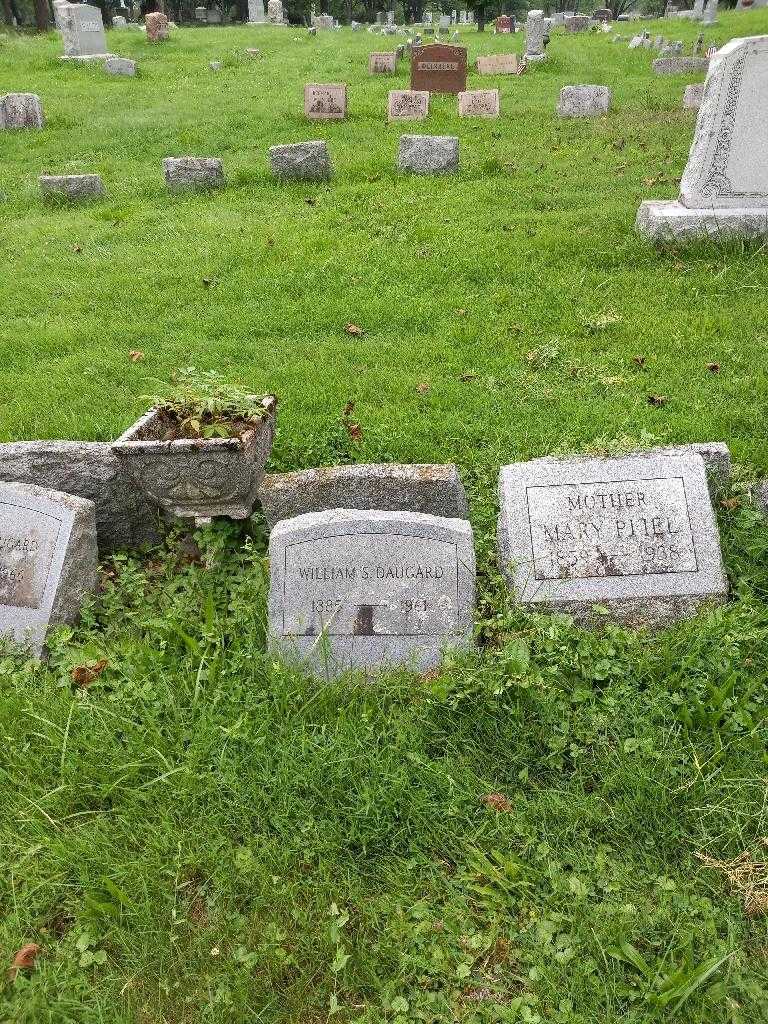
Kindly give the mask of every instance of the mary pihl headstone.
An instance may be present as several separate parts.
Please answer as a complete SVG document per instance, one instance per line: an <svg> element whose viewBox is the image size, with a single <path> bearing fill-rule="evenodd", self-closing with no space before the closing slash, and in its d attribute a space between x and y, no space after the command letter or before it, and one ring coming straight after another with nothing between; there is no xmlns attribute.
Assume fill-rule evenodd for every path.
<svg viewBox="0 0 768 1024"><path fill-rule="evenodd" d="M697 122L695 136L681 184L679 201L646 201L640 205L636 226L641 233L655 240L687 241L707 237L768 238L768 118L766 114L766 96L768 92L768 35L731 40L712 57Z"/></svg>
<svg viewBox="0 0 768 1024"><path fill-rule="evenodd" d="M8 636L38 655L42 652L48 626L74 621L77 617L82 600L95 589L97 576L97 546L94 502L79 497L26 484L0 483L0 636Z"/></svg>
<svg viewBox="0 0 768 1024"><path fill-rule="evenodd" d="M615 458L544 459L502 467L499 480L500 509L498 538L500 565L520 602L566 612L580 619L612 620L631 625L659 627L690 615L707 602L720 603L728 596L717 530L702 456L649 454Z"/></svg>
<svg viewBox="0 0 768 1024"><path fill-rule="evenodd" d="M411 75L410 86L411 90L455 94L466 90L467 72L467 48L446 44L436 43L420 47L414 47L411 54Z"/></svg>
<svg viewBox="0 0 768 1024"><path fill-rule="evenodd" d="M271 644L288 658L307 662L323 674L334 675L352 667L373 671L402 664L422 671L438 666L444 648L470 644L475 598L475 561L471 526L464 520L413 512L344 510L307 513L281 522L272 531L269 545L271 574L269 613Z"/></svg>

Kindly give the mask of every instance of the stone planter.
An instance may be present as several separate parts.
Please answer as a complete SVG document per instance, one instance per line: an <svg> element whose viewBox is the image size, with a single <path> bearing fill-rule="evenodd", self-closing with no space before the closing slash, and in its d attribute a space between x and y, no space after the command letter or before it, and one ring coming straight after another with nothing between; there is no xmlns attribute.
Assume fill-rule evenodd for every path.
<svg viewBox="0 0 768 1024"><path fill-rule="evenodd" d="M272 446L275 428L276 398L267 395L263 400L268 415L239 437L225 438L162 440L163 427L158 409L151 409L113 443L112 449L126 473L146 497L174 516L204 521L216 516L243 519L251 514Z"/></svg>

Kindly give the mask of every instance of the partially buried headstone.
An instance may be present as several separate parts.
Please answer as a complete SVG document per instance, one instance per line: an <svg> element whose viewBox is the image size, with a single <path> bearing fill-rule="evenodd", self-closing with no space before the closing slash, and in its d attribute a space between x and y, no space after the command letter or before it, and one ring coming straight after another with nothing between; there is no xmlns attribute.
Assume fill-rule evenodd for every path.
<svg viewBox="0 0 768 1024"><path fill-rule="evenodd" d="M499 89L487 89L485 90L472 90L459 93L458 100L458 113L460 117L498 118L500 109L499 102Z"/></svg>
<svg viewBox="0 0 768 1024"><path fill-rule="evenodd" d="M518 61L516 53L505 53L501 54L490 55L477 58L477 70L480 75L509 74L517 74L518 68Z"/></svg>
<svg viewBox="0 0 768 1024"><path fill-rule="evenodd" d="M706 602L721 603L727 596L717 525L709 496L703 459L698 455L679 456L650 454L615 458L544 459L502 467L499 480L499 561L519 601L525 604L564 611L582 619L612 620L631 625L661 626L690 615Z"/></svg>
<svg viewBox="0 0 768 1024"><path fill-rule="evenodd" d="M422 671L438 666L445 647L464 647L470 644L475 600L475 562L472 531L468 521L400 511L361 511L336 509L283 520L271 532L269 548L271 575L269 603L270 642L285 657L307 662L315 669L331 677L353 667L376 671L401 664Z"/></svg>
<svg viewBox="0 0 768 1024"><path fill-rule="evenodd" d="M35 655L41 654L49 626L72 622L77 618L83 600L95 590L97 579L97 550L94 502L60 492L22 484L0 483L0 634L28 646Z"/></svg>
<svg viewBox="0 0 768 1024"><path fill-rule="evenodd" d="M711 237L746 239L768 238L768 120L765 116L765 92L768 81L768 35L732 40L712 57L702 100L693 143L681 185L679 201L649 201L641 204L636 223L638 230L651 239L683 241Z"/></svg>
<svg viewBox="0 0 768 1024"><path fill-rule="evenodd" d="M163 163L165 181L168 188L175 190L189 190L215 188L222 187L225 183L222 160L218 158L185 156L176 158L164 158Z"/></svg>
<svg viewBox="0 0 768 1024"><path fill-rule="evenodd" d="M566 86L561 90L558 104L556 109L559 116L572 118L593 117L607 114L610 109L612 95L610 88L605 86L579 85L577 86Z"/></svg>
<svg viewBox="0 0 768 1024"><path fill-rule="evenodd" d="M347 89L346 84L307 84L304 88L304 113L307 118L313 120L341 120L346 118L347 108Z"/></svg>
<svg viewBox="0 0 768 1024"><path fill-rule="evenodd" d="M270 168L276 177L286 180L327 180L331 175L331 161L325 141L321 140L274 146L269 148Z"/></svg>
<svg viewBox="0 0 768 1024"><path fill-rule="evenodd" d="M467 71L467 48L439 43L423 46L414 46L411 55L411 77L410 82L411 90L453 94L458 94L466 89Z"/></svg>
<svg viewBox="0 0 768 1024"><path fill-rule="evenodd" d="M100 174L91 173L89 174L61 175L40 175L39 183L43 197L60 196L70 200L81 200L101 197L106 193Z"/></svg>
<svg viewBox="0 0 768 1024"><path fill-rule="evenodd" d="M163 41L167 39L169 35L169 19L163 12L150 12L145 17L145 23L147 40L151 42Z"/></svg>
<svg viewBox="0 0 768 1024"><path fill-rule="evenodd" d="M39 129L43 127L44 122L42 105L39 96L29 93L9 93L0 97L0 130L32 128Z"/></svg>
<svg viewBox="0 0 768 1024"><path fill-rule="evenodd" d="M369 55L368 71L372 74L390 74L396 71L396 52L374 52Z"/></svg>
<svg viewBox="0 0 768 1024"><path fill-rule="evenodd" d="M419 174L443 174L457 171L459 163L459 141L457 137L446 136L402 135L399 143L398 170Z"/></svg>
<svg viewBox="0 0 768 1024"><path fill-rule="evenodd" d="M112 18L112 27L119 30L127 28L128 23L126 17L117 15Z"/></svg>
<svg viewBox="0 0 768 1024"><path fill-rule="evenodd" d="M121 57L110 57L105 62L104 67L107 74L118 76L128 76L132 77L136 75L136 62L130 59Z"/></svg>
<svg viewBox="0 0 768 1024"><path fill-rule="evenodd" d="M709 66L709 58L695 57L688 57L679 55L660 57L653 61L652 69L655 74L660 75L695 74L706 73Z"/></svg>
<svg viewBox="0 0 768 1024"><path fill-rule="evenodd" d="M428 116L429 108L429 92L425 91L403 90L391 90L388 95L388 121L408 121L423 120Z"/></svg>

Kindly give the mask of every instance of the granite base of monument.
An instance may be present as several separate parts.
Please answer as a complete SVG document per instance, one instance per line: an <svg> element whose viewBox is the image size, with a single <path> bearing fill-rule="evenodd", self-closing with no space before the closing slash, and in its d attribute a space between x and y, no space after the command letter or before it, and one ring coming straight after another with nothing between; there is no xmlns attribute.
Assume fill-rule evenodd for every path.
<svg viewBox="0 0 768 1024"><path fill-rule="evenodd" d="M351 669L362 669L370 673L400 665L422 672L438 666L445 648L467 646L471 641L475 596L475 560L471 526L465 521L410 512L335 510L307 514L281 521L272 531L269 544L271 580L269 602L270 646L288 660L304 663L329 678Z"/></svg>
<svg viewBox="0 0 768 1024"><path fill-rule="evenodd" d="M636 230L653 242L690 242L702 240L724 241L735 240L768 240L768 208L736 208L716 207L691 209L676 201L657 201L651 200L642 202L636 218Z"/></svg>

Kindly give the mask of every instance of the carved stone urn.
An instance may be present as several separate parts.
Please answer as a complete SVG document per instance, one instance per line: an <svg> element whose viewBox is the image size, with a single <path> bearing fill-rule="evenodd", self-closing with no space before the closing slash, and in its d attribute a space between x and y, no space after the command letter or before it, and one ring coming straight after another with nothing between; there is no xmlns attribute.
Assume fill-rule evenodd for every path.
<svg viewBox="0 0 768 1024"><path fill-rule="evenodd" d="M276 399L270 395L260 400L266 411L265 418L236 437L163 440L165 428L159 409L151 409L112 444L112 450L128 476L148 499L160 506L166 513L183 518L191 518L199 523L220 516L243 520L251 514L270 453L275 433Z"/></svg>

